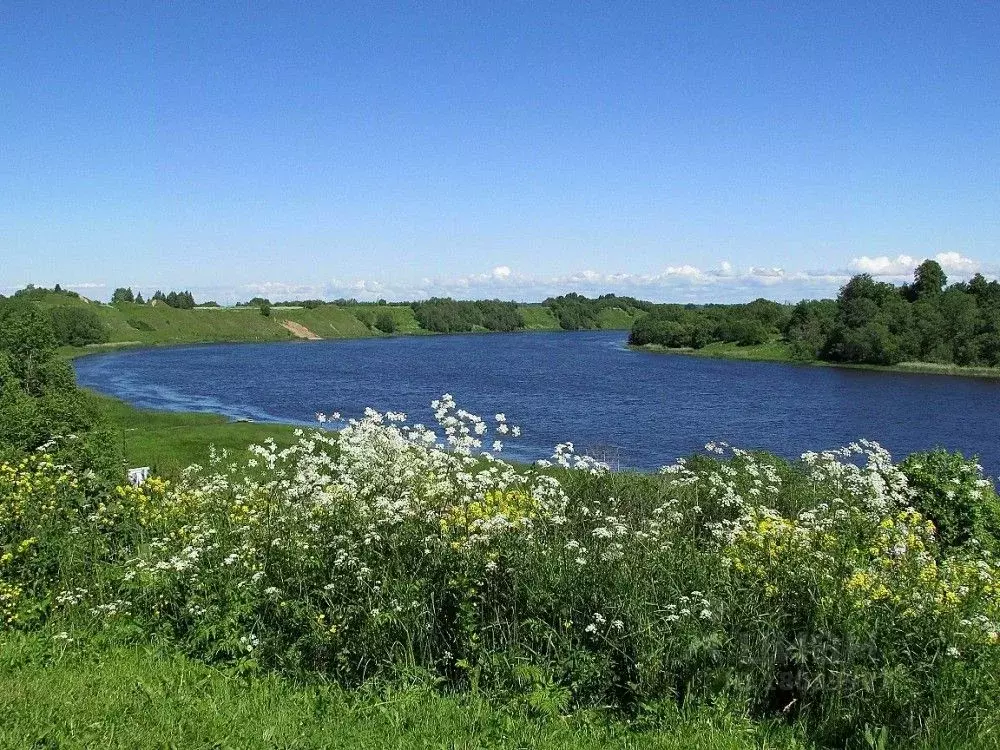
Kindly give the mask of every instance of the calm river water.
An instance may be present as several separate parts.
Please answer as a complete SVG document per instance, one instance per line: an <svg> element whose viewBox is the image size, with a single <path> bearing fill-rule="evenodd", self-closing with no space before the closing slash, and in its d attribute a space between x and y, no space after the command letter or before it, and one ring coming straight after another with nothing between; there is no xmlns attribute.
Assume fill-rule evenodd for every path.
<svg viewBox="0 0 1000 750"><path fill-rule="evenodd" d="M359 416L365 407L406 412L412 421L433 422L429 402L446 392L454 395L459 406L486 417L503 411L524 433L503 452L516 459L548 458L554 445L569 440L579 449L593 449L623 467L653 469L701 449L708 440L723 440L740 447L766 449L787 457L840 446L862 437L877 440L897 456L938 446L979 455L989 475L1000 475L1000 381L994 380L718 360L634 352L625 348L625 332L574 332L406 337L337 341L186 346L88 356L74 362L80 384L121 398L137 406L172 411L205 411L254 420L311 423L317 410Z"/></svg>

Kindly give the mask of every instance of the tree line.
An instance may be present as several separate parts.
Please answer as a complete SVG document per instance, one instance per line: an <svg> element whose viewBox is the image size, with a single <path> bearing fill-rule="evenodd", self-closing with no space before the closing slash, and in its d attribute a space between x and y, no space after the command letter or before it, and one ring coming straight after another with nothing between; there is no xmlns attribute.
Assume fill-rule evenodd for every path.
<svg viewBox="0 0 1000 750"><path fill-rule="evenodd" d="M541 303L550 310L557 320L562 330L587 330L600 328L600 316L603 311L617 308L633 315L652 310L656 305L630 297L607 294L592 299L574 292L564 295L548 298Z"/></svg>
<svg viewBox="0 0 1000 750"><path fill-rule="evenodd" d="M410 303L417 322L426 330L445 333L454 332L468 332L479 329L508 332L524 328L524 320L516 302L504 302L497 300L471 301L460 301L449 298L433 298L426 301Z"/></svg>
<svg viewBox="0 0 1000 750"><path fill-rule="evenodd" d="M57 346L84 346L90 344L106 343L110 338L110 332L94 310L79 303L80 297L78 293L63 289L58 283L51 289L30 284L24 288L15 292L8 301L0 294L0 304L9 303L12 309L25 304L37 307L38 314L48 318L48 324ZM36 303L47 303L40 306Z"/></svg>
<svg viewBox="0 0 1000 750"><path fill-rule="evenodd" d="M729 342L744 346L761 344L781 334L789 315L788 306L760 298L750 303L730 305L716 304L699 305L689 304L671 304L657 305L645 316L636 321L631 330L629 341L634 345L656 344L672 348L686 348L699 349L713 342Z"/></svg>
<svg viewBox="0 0 1000 750"><path fill-rule="evenodd" d="M191 309L197 306L194 296L188 291L171 291L165 294L158 289L149 300L148 304L162 303L177 309ZM147 304L140 293L133 293L132 287L119 287L114 290L111 300L111 304L127 303L142 304ZM215 303L205 303L209 305L215 305Z"/></svg>
<svg viewBox="0 0 1000 750"><path fill-rule="evenodd" d="M898 285L874 280L870 274L858 274L841 288L835 300L804 300L795 305L782 305L762 299L743 305L657 305L631 328L630 343L637 345L651 344L698 349L714 342L731 342L740 345L753 345L783 338L793 359L893 366L905 360L965 366L1000 366L1000 281L989 281L979 273L968 281L949 285L945 273L938 262L928 259L915 270L912 283Z"/></svg>
<svg viewBox="0 0 1000 750"><path fill-rule="evenodd" d="M804 300L795 305L781 304L761 298L745 304L658 304L611 294L590 298L575 293L549 298L542 303L564 330L600 329L603 314L613 308L638 317L628 337L633 345L657 344L668 347L698 349L718 341L747 346L782 341L792 359L883 365L914 361L970 366L1000 366L1000 281L988 281L979 273L968 281L950 284L939 263L928 259L915 270L913 282L897 286L862 274L852 277L835 299ZM526 328L521 306L514 302L495 300L464 301L447 298L435 298L409 304L420 327L433 332L514 331ZM78 346L109 341L108 329L94 310L83 304L59 304L59 298L76 301L80 296L57 285L52 290L31 285L15 293L12 300L40 304L58 345ZM112 296L112 303L149 304L159 302L176 309L191 309L197 305L190 291L156 292L147 302L128 287L119 287ZM390 307L382 299L377 303L357 303L354 313L367 327L394 334L399 324ZM298 300L288 304L310 308L349 301ZM258 296L244 306L258 306L264 315L270 314L271 302Z"/></svg>

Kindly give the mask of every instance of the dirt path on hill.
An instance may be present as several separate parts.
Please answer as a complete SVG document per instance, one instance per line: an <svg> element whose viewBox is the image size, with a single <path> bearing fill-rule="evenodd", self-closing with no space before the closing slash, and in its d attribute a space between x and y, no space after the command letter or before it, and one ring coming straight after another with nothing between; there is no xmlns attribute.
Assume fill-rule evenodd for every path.
<svg viewBox="0 0 1000 750"><path fill-rule="evenodd" d="M288 320L279 321L280 325L290 332L295 336L299 338L311 340L320 340L321 338L309 329L302 325L293 321Z"/></svg>

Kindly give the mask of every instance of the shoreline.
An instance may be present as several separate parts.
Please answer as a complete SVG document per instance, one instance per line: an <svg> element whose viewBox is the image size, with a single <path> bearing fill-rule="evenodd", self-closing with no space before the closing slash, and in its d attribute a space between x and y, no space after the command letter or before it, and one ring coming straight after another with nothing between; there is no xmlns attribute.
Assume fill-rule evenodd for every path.
<svg viewBox="0 0 1000 750"><path fill-rule="evenodd" d="M183 347L217 346L251 344L299 344L310 345L326 342L373 340L385 340L401 338L419 338L492 335L505 336L546 333L551 334L566 334L608 332L619 332L627 336L629 329L623 328L600 328L571 330L559 328L528 328L511 331L499 331L485 330L444 332L420 330L365 336L344 336L312 339L302 338L276 339L252 339L234 340L230 339L191 341L165 341L153 342L133 341L111 342L81 346L63 346L58 349L59 355L70 361L88 356L117 353L121 351L139 351Z"/></svg>
<svg viewBox="0 0 1000 750"><path fill-rule="evenodd" d="M655 344L637 345L627 344L627 348L632 352L662 355L674 355L733 361L756 362L767 362L787 365L817 367L888 373L944 376L996 380L1000 379L1000 368L978 367L966 367L926 362L905 362L894 365L878 365L830 362L820 360L800 360L761 351L766 345L731 348L711 348L713 344L698 350L691 348L673 348Z"/></svg>

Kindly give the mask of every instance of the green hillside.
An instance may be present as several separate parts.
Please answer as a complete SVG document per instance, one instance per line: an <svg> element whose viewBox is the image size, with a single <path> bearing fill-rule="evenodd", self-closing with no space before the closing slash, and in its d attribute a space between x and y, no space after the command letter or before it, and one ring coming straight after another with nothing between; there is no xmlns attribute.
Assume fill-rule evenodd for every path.
<svg viewBox="0 0 1000 750"><path fill-rule="evenodd" d="M430 334L442 329L429 330L423 327L409 304L322 304L314 306L271 306L265 315L257 306L174 308L163 303L141 304L126 302L107 304L63 293L42 293L31 297L38 306L49 311L59 308L80 308L92 311L106 331L106 340L89 348L129 345L157 345L220 342L254 342L291 340L299 338L322 339L357 338L388 335L387 330L395 334ZM524 330L559 330L568 326L551 306L543 303L517 304ZM595 311L587 324L572 327L627 330L645 312L639 309L605 306ZM486 331L480 324L463 330ZM392 326L386 325L386 316L392 317Z"/></svg>

